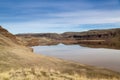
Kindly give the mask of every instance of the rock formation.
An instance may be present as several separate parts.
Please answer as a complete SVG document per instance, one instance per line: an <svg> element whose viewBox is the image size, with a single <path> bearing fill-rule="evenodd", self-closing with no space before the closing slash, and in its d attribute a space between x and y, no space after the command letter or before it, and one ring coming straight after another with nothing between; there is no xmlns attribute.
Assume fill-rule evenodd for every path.
<svg viewBox="0 0 120 80"><path fill-rule="evenodd" d="M24 41L26 41L26 44L31 45L32 43L36 43L36 45L42 45L42 40L43 42L44 43L48 44L53 43L63 43L67 44L72 43L84 43L88 42L92 43L91 42L93 43L98 42L96 43L101 42L105 42L105 41L109 42L107 41L112 42L116 43L114 42L120 43L120 28L116 28L118 29L114 29L98 30L93 30L82 32L66 32L61 34L53 33L45 33L29 34L18 34L15 36L24 38L23 42ZM41 39L42 38L46 38L46 41ZM35 38L34 40L32 39ZM50 41L47 41L48 40Z"/></svg>
<svg viewBox="0 0 120 80"><path fill-rule="evenodd" d="M104 30L92 30L84 32L67 32L62 34L63 37L68 38L73 38L79 40L107 40L115 37L120 36L120 28L116 29L112 29Z"/></svg>

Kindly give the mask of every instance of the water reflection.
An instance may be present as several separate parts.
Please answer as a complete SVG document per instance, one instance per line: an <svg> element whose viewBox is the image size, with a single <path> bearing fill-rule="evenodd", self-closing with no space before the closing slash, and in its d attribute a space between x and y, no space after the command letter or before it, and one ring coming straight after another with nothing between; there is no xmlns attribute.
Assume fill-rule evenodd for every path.
<svg viewBox="0 0 120 80"><path fill-rule="evenodd" d="M81 46L77 44L68 45L62 44L58 44L60 45L43 46L36 46L32 48L34 48L34 52L37 53L41 53L48 56L52 56L68 60L70 60L82 63L82 64L86 64L93 65L95 66L108 68L113 70L118 71L120 72L120 57L119 59L120 54L120 50L110 49L100 48L88 48L91 47L92 46L93 47L95 46L96 47L96 45L91 45L90 43L90 46L88 45L90 47L85 46L87 47L82 47L86 45L85 44Z"/></svg>
<svg viewBox="0 0 120 80"><path fill-rule="evenodd" d="M94 43L89 42L85 43L77 43L84 47L99 48L103 48L116 49L120 49L120 43L110 42L96 42Z"/></svg>

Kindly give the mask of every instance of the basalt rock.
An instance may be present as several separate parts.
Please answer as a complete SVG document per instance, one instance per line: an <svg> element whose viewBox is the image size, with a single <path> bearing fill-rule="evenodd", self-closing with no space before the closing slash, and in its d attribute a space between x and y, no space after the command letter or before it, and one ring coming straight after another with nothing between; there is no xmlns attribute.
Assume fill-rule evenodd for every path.
<svg viewBox="0 0 120 80"><path fill-rule="evenodd" d="M62 43L66 43L71 42L69 43L73 42L71 43L75 42L73 43L80 42L86 42L84 43L89 42L97 42L95 41L99 42L104 41L120 42L120 28L116 28L118 29L114 29L98 30L93 30L82 32L66 32L62 34L52 33L45 33L29 34L18 34L15 36L27 38L27 40L26 38L27 42L29 42L29 44L33 43L37 43L38 45L38 43L42 44L39 42L38 41L43 41L41 40L39 39L41 38L45 38L49 40L50 39L52 39L48 42L50 43L51 40L53 42L51 43L57 42ZM37 41L35 39L33 42L32 38L33 39L32 37L37 38ZM28 40L29 38L29 41ZM47 41L46 42L47 44Z"/></svg>
<svg viewBox="0 0 120 80"><path fill-rule="evenodd" d="M112 38L119 37L120 35L120 28L116 29L112 29L104 30L92 30L84 32L67 32L62 34L63 37L65 38L69 38L79 40L108 40Z"/></svg>

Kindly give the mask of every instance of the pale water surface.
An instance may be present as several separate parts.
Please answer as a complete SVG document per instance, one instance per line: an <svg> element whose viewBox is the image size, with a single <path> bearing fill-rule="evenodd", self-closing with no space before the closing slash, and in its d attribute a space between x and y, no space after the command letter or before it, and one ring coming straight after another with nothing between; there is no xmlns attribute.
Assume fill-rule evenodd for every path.
<svg viewBox="0 0 120 80"><path fill-rule="evenodd" d="M33 47L35 53L42 54L49 56L60 58L67 60L70 60L82 63L83 64L91 65L100 67L104 67L115 71L119 71L120 73L120 50L111 49L99 48L93 48L83 47L79 45L69 45L59 44L59 45L43 46L37 46Z"/></svg>

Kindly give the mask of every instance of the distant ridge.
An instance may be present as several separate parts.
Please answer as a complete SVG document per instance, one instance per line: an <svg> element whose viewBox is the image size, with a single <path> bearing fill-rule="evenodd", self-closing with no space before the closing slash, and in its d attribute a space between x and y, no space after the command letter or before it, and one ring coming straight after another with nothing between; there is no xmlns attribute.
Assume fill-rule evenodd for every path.
<svg viewBox="0 0 120 80"><path fill-rule="evenodd" d="M77 42L81 43L92 42L92 41L94 42L96 41L97 43L101 42L105 41L103 42L118 44L120 43L120 28L117 28L113 29L104 29L92 30L80 32L66 32L61 34L53 33L35 33L31 34L33 33L29 34L30 33L26 34L18 34L15 36L22 38L24 43L29 46L36 45L52 44L55 43L66 43L64 44L68 43L66 44L73 43L79 43ZM116 46L119 47L119 45Z"/></svg>

